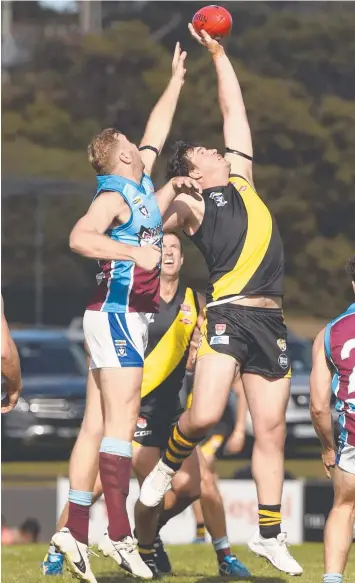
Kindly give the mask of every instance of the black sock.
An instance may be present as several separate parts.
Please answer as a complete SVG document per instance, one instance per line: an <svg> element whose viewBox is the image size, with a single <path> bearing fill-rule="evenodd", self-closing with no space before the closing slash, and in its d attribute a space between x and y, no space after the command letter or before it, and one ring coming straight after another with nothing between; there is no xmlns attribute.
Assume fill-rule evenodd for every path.
<svg viewBox="0 0 355 583"><path fill-rule="evenodd" d="M154 548L153 543L146 545L145 545L138 543L138 550L141 557L144 562L148 560L153 560L154 562Z"/></svg>
<svg viewBox="0 0 355 583"><path fill-rule="evenodd" d="M281 505L263 505L259 504L258 508L259 516L259 525L260 535L264 538L276 538L281 531Z"/></svg>
<svg viewBox="0 0 355 583"><path fill-rule="evenodd" d="M177 423L173 428L167 447L163 455L162 460L167 466L176 471L178 471L186 458L190 456L193 451L203 438L189 438L184 435L179 428Z"/></svg>

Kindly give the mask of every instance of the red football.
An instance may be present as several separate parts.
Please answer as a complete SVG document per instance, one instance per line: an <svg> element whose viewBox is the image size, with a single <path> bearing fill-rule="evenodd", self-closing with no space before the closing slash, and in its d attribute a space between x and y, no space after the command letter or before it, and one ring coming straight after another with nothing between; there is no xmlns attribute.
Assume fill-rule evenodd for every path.
<svg viewBox="0 0 355 583"><path fill-rule="evenodd" d="M199 10L194 16L192 20L193 27L198 34L201 30L205 30L210 36L220 38L227 36L231 32L232 26L232 17L228 10L221 6L215 5L209 5Z"/></svg>

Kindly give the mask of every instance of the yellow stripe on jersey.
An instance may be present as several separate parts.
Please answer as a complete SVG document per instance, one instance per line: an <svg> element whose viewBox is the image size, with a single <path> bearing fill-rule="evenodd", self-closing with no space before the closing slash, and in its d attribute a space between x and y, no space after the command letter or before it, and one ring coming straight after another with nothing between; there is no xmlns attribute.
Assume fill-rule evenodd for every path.
<svg viewBox="0 0 355 583"><path fill-rule="evenodd" d="M246 209L248 220L246 239L241 253L234 268L223 276L213 284L213 300L215 301L226 296L239 295L256 272L265 256L270 243L272 232L272 217L268 209L256 192L244 178L239 177L230 177L230 181L237 189L244 203ZM233 233L230 233L230 237L233 237Z"/></svg>
<svg viewBox="0 0 355 583"><path fill-rule="evenodd" d="M191 312L187 316L180 310L178 314L167 331L155 347L146 358L143 371L143 379L141 389L141 398L145 397L161 384L174 370L182 359L189 344L195 327L197 323L198 314L196 308L193 291L187 287L183 303L188 304L191 308Z"/></svg>

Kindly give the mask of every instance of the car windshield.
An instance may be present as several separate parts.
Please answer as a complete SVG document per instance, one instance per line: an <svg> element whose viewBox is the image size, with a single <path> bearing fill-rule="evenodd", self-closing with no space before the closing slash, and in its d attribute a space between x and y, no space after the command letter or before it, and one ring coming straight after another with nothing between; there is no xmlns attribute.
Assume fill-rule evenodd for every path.
<svg viewBox="0 0 355 583"><path fill-rule="evenodd" d="M21 364L21 368L23 376L51 375L59 375L82 376L85 372L85 356L80 347L75 343L53 342L34 342L36 341L24 342L20 341L17 345L20 357Z"/></svg>
<svg viewBox="0 0 355 583"><path fill-rule="evenodd" d="M292 363L292 371L294 374L301 373L310 373L311 369L311 343L307 341L295 341L289 340L288 345L290 350Z"/></svg>

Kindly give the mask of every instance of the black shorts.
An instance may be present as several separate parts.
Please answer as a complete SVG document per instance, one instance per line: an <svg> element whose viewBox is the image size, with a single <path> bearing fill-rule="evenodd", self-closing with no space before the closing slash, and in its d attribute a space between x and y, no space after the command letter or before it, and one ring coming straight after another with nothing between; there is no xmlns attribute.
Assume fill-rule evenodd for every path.
<svg viewBox="0 0 355 583"><path fill-rule="evenodd" d="M221 419L207 434L201 445L202 452L207 456L215 456L222 452L225 445L235 428L237 409L237 398L235 393L232 390L229 395L228 402Z"/></svg>
<svg viewBox="0 0 355 583"><path fill-rule="evenodd" d="M272 378L291 377L291 363L287 343L287 329L284 323L282 309L251 307L228 303L209 307L207 311L207 317L203 326L201 343L198 352L198 357L216 352L233 356L240 364L242 373L249 372Z"/></svg>
<svg viewBox="0 0 355 583"><path fill-rule="evenodd" d="M162 450L166 449L171 432L172 427L176 424L183 410L180 406L178 409L167 414L161 415L157 415L155 411L151 416L143 411L141 411L138 419L133 440L143 446L150 447L156 447Z"/></svg>

